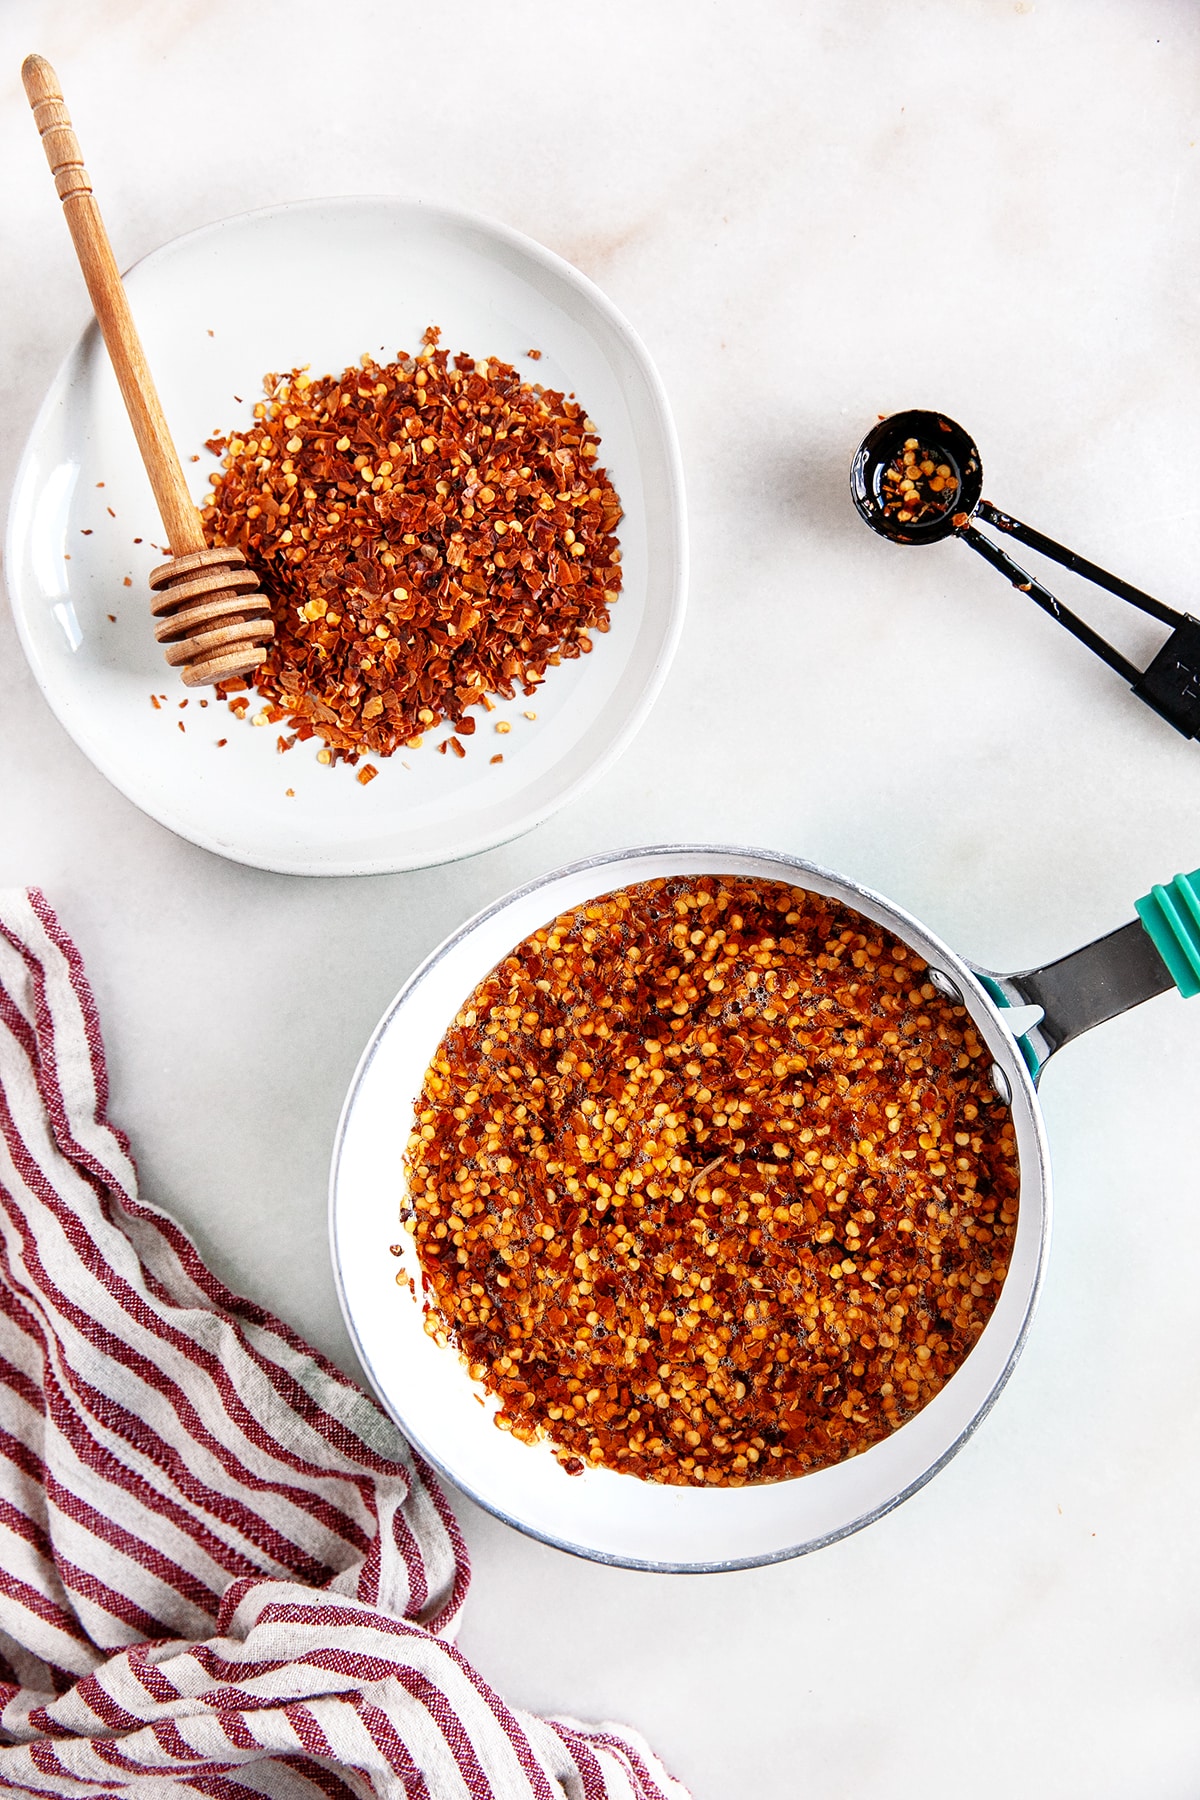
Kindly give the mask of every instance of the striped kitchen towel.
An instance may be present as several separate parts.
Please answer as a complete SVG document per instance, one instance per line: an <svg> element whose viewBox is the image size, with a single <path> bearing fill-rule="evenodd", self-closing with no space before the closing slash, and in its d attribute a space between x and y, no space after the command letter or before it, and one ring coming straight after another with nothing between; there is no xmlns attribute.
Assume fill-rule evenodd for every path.
<svg viewBox="0 0 1200 1800"><path fill-rule="evenodd" d="M107 1082L97 1014L78 954L41 895L0 897L0 1788L27 1795L160 1797L187 1788L218 1799L384 1795L407 1800L687 1800L683 1789L632 1732L515 1712L457 1652L450 1639L469 1584L466 1553L441 1488L376 1404L286 1327L215 1280L180 1227L139 1197L127 1140L107 1119Z"/></svg>

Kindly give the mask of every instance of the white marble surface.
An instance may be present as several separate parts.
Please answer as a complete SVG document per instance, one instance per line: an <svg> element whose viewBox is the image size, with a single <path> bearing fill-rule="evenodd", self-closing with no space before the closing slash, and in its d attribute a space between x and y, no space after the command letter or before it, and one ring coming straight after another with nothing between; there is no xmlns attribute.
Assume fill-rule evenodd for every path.
<svg viewBox="0 0 1200 1800"><path fill-rule="evenodd" d="M989 497L1172 602L1192 607L1200 529L1193 450L1200 353L1199 19L1184 1L832 0L417 6L8 0L0 14L2 471L6 488L41 394L88 310L18 82L20 57L36 47L58 64L122 262L214 217L303 195L396 190L486 210L550 245L602 284L646 339L674 398L690 489L694 580L684 645L649 725L589 796L526 839L467 863L406 876L320 883L235 868L171 837L107 787L50 716L0 618L0 880L42 883L84 950L106 1022L117 1116L131 1132L147 1190L186 1222L218 1269L347 1361L325 1248L325 1180L333 1123L361 1045L398 983L445 932L503 889L576 855L633 842L704 836L794 850L882 888L979 961L1023 967L1122 922L1150 883L1200 863L1200 754L960 545L900 552L864 532L846 497L847 461L874 416L911 403L945 407L980 438ZM854 1539L794 1564L721 1578L656 1578L573 1562L462 1506L477 1573L460 1642L489 1677L521 1704L637 1723L703 1800L990 1800L1020 1792L1039 1800L1184 1800L1200 1791L1200 1567L1197 1560L1200 1010L1167 996L1063 1051L1042 1085L1059 1183L1056 1235L1042 1309L1022 1364L985 1428L945 1473L899 1511ZM1082 589L1081 604L1134 655L1148 657L1162 632Z"/></svg>

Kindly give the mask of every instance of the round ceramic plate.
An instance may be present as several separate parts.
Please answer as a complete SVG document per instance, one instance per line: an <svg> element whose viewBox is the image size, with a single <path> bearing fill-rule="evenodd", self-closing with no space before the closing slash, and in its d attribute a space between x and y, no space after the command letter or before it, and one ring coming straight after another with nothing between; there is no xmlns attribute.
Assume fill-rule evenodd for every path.
<svg viewBox="0 0 1200 1800"><path fill-rule="evenodd" d="M986 1414L1011 1370L1029 1328L1049 1238L1048 1159L1032 1081L1020 1053L970 969L913 918L867 890L797 859L740 849L682 847L621 852L562 869L511 894L463 926L412 976L380 1023L361 1061L342 1114L331 1172L331 1247L341 1303L361 1361L379 1396L409 1439L465 1493L512 1525L576 1554L633 1567L679 1571L726 1569L771 1562L817 1548L864 1526L917 1490L960 1448ZM893 1435L846 1462L797 1478L738 1488L697 1489L651 1483L600 1466L571 1477L559 1466L548 1443L523 1444L491 1423L496 1406L453 1349L439 1347L424 1330L420 1267L399 1215L404 1192L401 1160L426 1070L450 1021L472 989L515 945L558 913L630 883L669 875L719 873L792 883L833 897L891 929L954 981L967 998L977 1027L1021 1101L1013 1109L1022 1177L1020 1218L1013 1256L999 1300L980 1338L955 1375L925 1408ZM397 1286L393 1243L400 1243L411 1287Z"/></svg>
<svg viewBox="0 0 1200 1800"><path fill-rule="evenodd" d="M388 358L417 350L425 327L440 326L443 348L511 361L525 379L576 394L600 429L600 456L622 499L623 590L607 634L595 636L593 653L550 670L534 701L521 696L481 719L464 761L435 751L443 730L379 763L379 777L364 787L350 768L318 765L316 740L279 755L279 728L254 729L213 696L184 688L154 642L146 577L161 558L162 530L110 366L94 323L67 357L40 412L18 474L8 525L7 576L21 642L51 708L97 768L149 815L193 842L243 863L301 875L387 872L452 860L506 841L540 822L601 772L631 739L663 680L680 631L685 596L686 540L680 456L663 388L638 338L603 294L571 266L522 235L483 218L411 201L365 198L305 202L237 217L181 237L140 262L127 277L128 295L193 492L199 499L217 465L204 440L248 422L265 374L310 364L315 373L339 371L365 352ZM498 738L489 727L505 718L512 731Z"/></svg>

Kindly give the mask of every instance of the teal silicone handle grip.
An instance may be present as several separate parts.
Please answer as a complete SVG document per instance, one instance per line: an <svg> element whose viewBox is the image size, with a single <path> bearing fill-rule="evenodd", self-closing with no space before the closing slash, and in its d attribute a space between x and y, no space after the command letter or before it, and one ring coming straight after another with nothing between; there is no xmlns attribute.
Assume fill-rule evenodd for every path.
<svg viewBox="0 0 1200 1800"><path fill-rule="evenodd" d="M1135 902L1136 911L1183 997L1190 998L1200 993L1200 869L1188 875L1177 875L1168 886L1156 885L1148 895Z"/></svg>

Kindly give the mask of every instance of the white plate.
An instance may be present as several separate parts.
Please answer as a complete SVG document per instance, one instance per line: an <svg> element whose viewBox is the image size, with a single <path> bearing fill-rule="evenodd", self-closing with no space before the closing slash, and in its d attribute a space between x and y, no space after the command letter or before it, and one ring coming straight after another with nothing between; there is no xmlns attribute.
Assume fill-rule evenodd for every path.
<svg viewBox="0 0 1200 1800"><path fill-rule="evenodd" d="M986 1414L1012 1368L1029 1328L1049 1240L1049 1162L1032 1083L1018 1048L968 967L914 919L867 889L793 858L740 849L677 847L615 853L555 872L502 899L462 927L411 978L385 1015L364 1054L343 1110L331 1171L331 1248L342 1307L363 1367L404 1434L462 1490L511 1525L574 1553L631 1567L684 1571L740 1568L801 1554L861 1528L919 1489L959 1449ZM561 912L630 883L669 875L714 873L789 882L832 896L897 933L927 961L948 972L972 1008L975 1023L1020 1099L1013 1112L1022 1178L1018 1233L1001 1296L980 1338L955 1375L927 1406L897 1432L853 1459L802 1477L735 1489L695 1489L651 1483L601 1467L568 1476L546 1443L524 1445L491 1424L495 1406L453 1350L439 1348L423 1328L419 1263L398 1217L404 1190L401 1160L426 1070L450 1021L472 989L517 943ZM392 1243L400 1243L414 1290L397 1287Z"/></svg>
<svg viewBox="0 0 1200 1800"><path fill-rule="evenodd" d="M526 237L484 218L417 202L364 198L305 202L241 216L180 237L139 263L126 278L130 301L194 495L201 497L217 464L202 446L212 433L248 422L265 373L310 364L315 373L339 371L365 353L415 352L426 325L441 326L443 348L511 361L527 379L577 394L601 432L600 455L622 500L623 593L592 653L550 671L535 700L519 698L480 720L464 761L425 746L377 762L379 776L365 788L350 769L316 764L317 741L277 754L279 727L256 729L184 686L166 666L152 633L146 581L164 537L112 372L94 323L67 357L40 412L18 474L9 520L6 566L18 632L35 675L58 718L97 767L140 808L187 839L240 862L284 872L327 875L396 871L470 855L529 830L592 781L630 741L664 679L681 627L687 567L681 457L662 385L640 341L604 295L575 269ZM509 717L512 732L498 737L490 726Z"/></svg>

